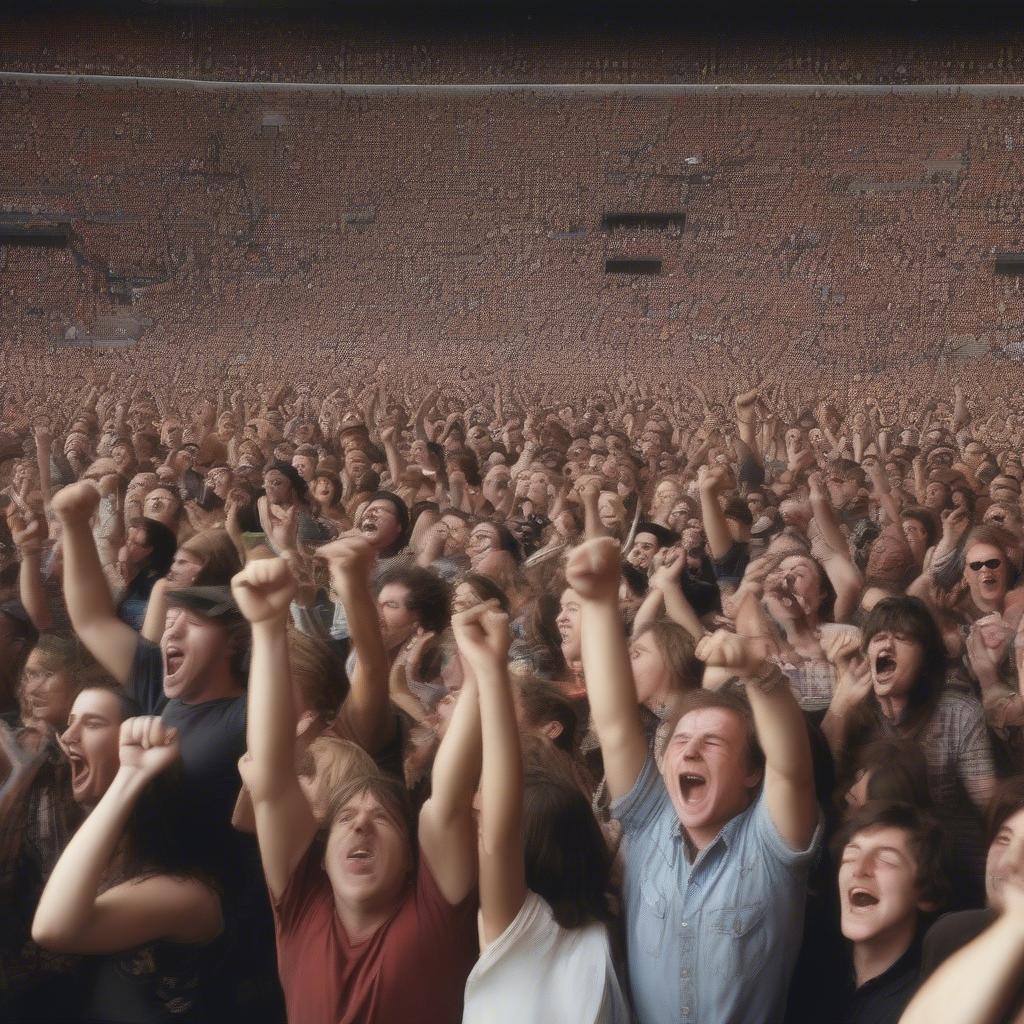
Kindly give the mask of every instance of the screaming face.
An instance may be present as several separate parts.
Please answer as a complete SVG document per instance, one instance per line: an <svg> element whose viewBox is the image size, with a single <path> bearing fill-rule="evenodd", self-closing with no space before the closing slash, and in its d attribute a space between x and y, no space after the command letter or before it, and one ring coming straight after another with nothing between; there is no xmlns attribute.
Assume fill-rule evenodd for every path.
<svg viewBox="0 0 1024 1024"><path fill-rule="evenodd" d="M727 822L748 807L762 773L751 765L746 734L739 716L730 709L710 707L697 709L682 716L666 748L662 766L662 773L668 793L680 822L696 847L700 849L712 842Z"/></svg>
<svg viewBox="0 0 1024 1024"><path fill-rule="evenodd" d="M868 643L867 654L875 695L881 699L906 696L912 688L922 669L924 658L924 649L920 642L908 634L885 631L873 635Z"/></svg>

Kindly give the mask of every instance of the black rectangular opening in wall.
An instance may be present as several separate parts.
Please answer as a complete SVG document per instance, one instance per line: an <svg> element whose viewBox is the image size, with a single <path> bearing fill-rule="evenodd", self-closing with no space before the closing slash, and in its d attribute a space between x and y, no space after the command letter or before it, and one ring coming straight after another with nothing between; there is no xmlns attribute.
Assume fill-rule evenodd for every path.
<svg viewBox="0 0 1024 1024"><path fill-rule="evenodd" d="M662 267L662 260L654 258L618 258L614 259L606 259L605 268L605 273L611 273L653 275L660 275Z"/></svg>
<svg viewBox="0 0 1024 1024"><path fill-rule="evenodd" d="M685 212L608 212L603 215L602 226L604 230L628 229L666 230L673 228L682 231L685 225Z"/></svg>
<svg viewBox="0 0 1024 1024"><path fill-rule="evenodd" d="M63 225L58 225L51 227L31 228L13 225L1 225L0 230L0 246L10 246L60 248L67 247L69 238L69 229Z"/></svg>
<svg viewBox="0 0 1024 1024"><path fill-rule="evenodd" d="M994 263L994 269L996 274L1010 275L1024 275L1024 252L1006 252L995 254Z"/></svg>

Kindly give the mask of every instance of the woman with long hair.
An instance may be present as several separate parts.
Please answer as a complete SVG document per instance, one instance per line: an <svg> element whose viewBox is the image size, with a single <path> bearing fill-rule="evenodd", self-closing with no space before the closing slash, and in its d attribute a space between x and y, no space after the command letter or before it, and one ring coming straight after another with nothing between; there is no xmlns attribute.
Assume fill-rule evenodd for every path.
<svg viewBox="0 0 1024 1024"><path fill-rule="evenodd" d="M0 907L0 957L6 982L0 988L0 1020L51 1020L78 1019L83 1001L81 958L44 950L31 940L31 924L43 886L83 816L82 805L73 798L71 766L55 735L66 730L76 693L93 688L101 674L74 638L44 634L30 656L29 666L39 675L22 686L43 687L48 693L24 700L37 716L16 733L0 725L0 740L13 767L0 792ZM126 698L131 714L139 711L134 702ZM34 742L18 744L30 731ZM115 728L124 716L118 713Z"/></svg>
<svg viewBox="0 0 1024 1024"><path fill-rule="evenodd" d="M177 539L172 530L157 520L143 517L132 520L129 524L125 542L122 548L119 560L121 575L125 585L117 605L117 616L134 629L141 630L145 620L147 606L154 586L169 570L177 547Z"/></svg>
<svg viewBox="0 0 1024 1024"><path fill-rule="evenodd" d="M80 693L61 741L70 762L74 800L92 809L61 855L43 891L32 926L32 938L47 950L95 957L95 973L84 1019L100 1021L149 1021L169 1019L193 1022L215 1019L206 1006L207 984L218 966L216 941L224 929L220 899L195 855L177 773L171 770L178 758L177 733L156 717L136 717L119 721L124 708L120 695L111 689L93 688Z"/></svg>
<svg viewBox="0 0 1024 1024"><path fill-rule="evenodd" d="M608 926L612 918L608 898L611 857L586 798L571 780L547 769L525 772L507 664L509 645L508 617L488 603L457 615L452 625L460 651L475 674L477 689L459 700L478 702L482 728L483 752L480 786L479 863L481 955L466 984L465 1024L528 1020L535 1022L627 1022L629 1014L613 964Z"/></svg>

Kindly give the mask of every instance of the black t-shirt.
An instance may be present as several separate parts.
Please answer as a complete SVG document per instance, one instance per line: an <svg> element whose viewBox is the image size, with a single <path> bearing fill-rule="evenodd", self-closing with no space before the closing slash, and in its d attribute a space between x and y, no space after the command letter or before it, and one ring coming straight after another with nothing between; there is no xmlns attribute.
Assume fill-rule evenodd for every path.
<svg viewBox="0 0 1024 1024"><path fill-rule="evenodd" d="M996 911L986 908L982 909L961 911L943 915L927 932L924 939L920 975L922 982L950 956L976 938L997 919Z"/></svg>
<svg viewBox="0 0 1024 1024"><path fill-rule="evenodd" d="M229 825L241 783L236 763L246 750L246 697L227 698L191 704L166 697L163 690L163 658L159 646L140 637L126 689L138 702L146 714L160 715L164 722L178 730L185 799L190 811L190 827L196 835L208 837L209 863L220 867L227 852L222 846L235 847L238 835Z"/></svg>
<svg viewBox="0 0 1024 1024"><path fill-rule="evenodd" d="M717 586L691 574L688 570L682 577L682 591L699 619L712 612L721 612L721 597Z"/></svg>
<svg viewBox="0 0 1024 1024"><path fill-rule="evenodd" d="M208 865L222 889L230 962L221 975L219 990L211 992L211 998L225 1000L233 1019L246 1019L251 1024L283 1020L283 998L276 978L272 919L255 837L236 832L231 825L232 812L242 784L236 764L246 749L246 695L191 704L166 697L163 690L164 665L160 647L140 637L126 688L148 714L159 714L165 722L178 730L185 798L189 816L186 826L197 839L200 859Z"/></svg>
<svg viewBox="0 0 1024 1024"><path fill-rule="evenodd" d="M919 938L908 949L888 970L859 987L848 990L841 1012L832 1018L844 1024L897 1024L917 988L921 958L921 946Z"/></svg>
<svg viewBox="0 0 1024 1024"><path fill-rule="evenodd" d="M748 542L737 541L732 543L729 549L723 557L712 561L716 580L722 584L737 587L742 580L750 560L750 546Z"/></svg>

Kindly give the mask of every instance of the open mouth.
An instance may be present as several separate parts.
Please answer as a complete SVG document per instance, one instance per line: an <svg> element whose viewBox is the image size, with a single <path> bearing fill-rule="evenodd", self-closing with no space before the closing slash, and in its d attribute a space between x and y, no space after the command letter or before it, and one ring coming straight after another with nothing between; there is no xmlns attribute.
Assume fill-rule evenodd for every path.
<svg viewBox="0 0 1024 1024"><path fill-rule="evenodd" d="M682 773L679 775L680 791L684 803L690 803L699 800L706 791L707 779L698 773Z"/></svg>
<svg viewBox="0 0 1024 1024"><path fill-rule="evenodd" d="M875 678L881 681L887 679L896 671L897 665L896 659L890 654L884 653L876 657L875 666Z"/></svg>
<svg viewBox="0 0 1024 1024"><path fill-rule="evenodd" d="M174 646L170 646L166 649L165 656L166 671L168 675L173 675L181 666L185 657L184 652L179 648Z"/></svg>
<svg viewBox="0 0 1024 1024"><path fill-rule="evenodd" d="M72 772L71 782L73 791L79 789L84 785L89 773L89 767L85 759L76 753L68 752L68 757Z"/></svg>
<svg viewBox="0 0 1024 1024"><path fill-rule="evenodd" d="M372 851L366 847L359 847L349 852L346 856L346 862L350 870L356 873L364 873L369 871L373 867L374 856Z"/></svg>
<svg viewBox="0 0 1024 1024"><path fill-rule="evenodd" d="M996 576L992 574L985 574L980 579L980 584L983 590L994 590L998 585L998 580Z"/></svg>
<svg viewBox="0 0 1024 1024"><path fill-rule="evenodd" d="M851 907L858 909L862 909L874 906L878 904L879 900L874 894L863 888L854 888L849 891L848 898Z"/></svg>

